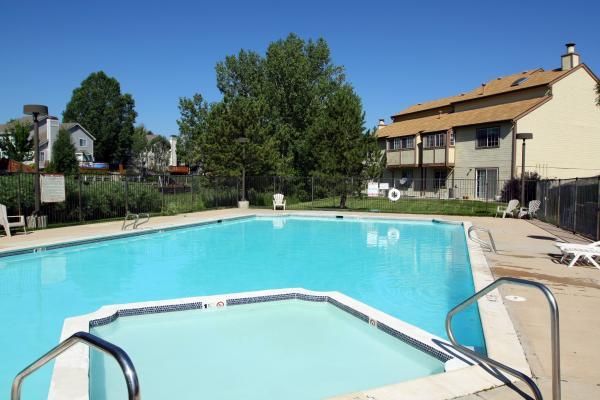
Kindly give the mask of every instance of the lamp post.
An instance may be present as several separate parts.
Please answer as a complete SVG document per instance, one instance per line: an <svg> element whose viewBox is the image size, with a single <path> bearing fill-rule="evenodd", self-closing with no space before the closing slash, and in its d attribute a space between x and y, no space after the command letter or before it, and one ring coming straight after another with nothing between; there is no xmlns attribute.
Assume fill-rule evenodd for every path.
<svg viewBox="0 0 600 400"><path fill-rule="evenodd" d="M525 160L526 144L526 140L533 139L533 133L516 133L516 140L522 139L522 151L521 186L521 206L525 206Z"/></svg>
<svg viewBox="0 0 600 400"><path fill-rule="evenodd" d="M48 116L48 107L44 105L39 105L31 104L29 105L24 105L23 109L23 113L27 115L32 115L34 127L33 143L34 151L34 160L35 176L34 183L35 205L35 210L34 212L36 219L39 213L41 201L39 161L39 123L38 116Z"/></svg>
<svg viewBox="0 0 600 400"><path fill-rule="evenodd" d="M246 180L245 165L246 161L245 152L246 143L250 140L246 137L240 137L236 139L236 143L241 144L242 146L242 197L239 206L241 208L247 208L247 202L245 196L245 178Z"/></svg>

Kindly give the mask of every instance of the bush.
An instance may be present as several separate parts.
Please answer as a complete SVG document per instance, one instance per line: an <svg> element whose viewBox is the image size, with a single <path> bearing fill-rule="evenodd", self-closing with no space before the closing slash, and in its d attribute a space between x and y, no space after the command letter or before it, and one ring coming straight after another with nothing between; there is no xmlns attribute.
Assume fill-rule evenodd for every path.
<svg viewBox="0 0 600 400"><path fill-rule="evenodd" d="M501 192L502 201L507 202L512 199L516 199L521 200L521 178L513 178L513 179L506 181L503 188ZM525 172L525 201L526 203L536 198L537 183L540 179L540 176L535 172Z"/></svg>

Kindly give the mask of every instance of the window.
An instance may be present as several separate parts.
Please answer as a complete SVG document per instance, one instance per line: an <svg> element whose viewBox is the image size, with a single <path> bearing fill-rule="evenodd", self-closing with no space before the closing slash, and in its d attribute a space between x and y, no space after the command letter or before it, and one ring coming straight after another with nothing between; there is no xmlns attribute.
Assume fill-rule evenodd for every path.
<svg viewBox="0 0 600 400"><path fill-rule="evenodd" d="M391 150L402 149L414 149L414 136L410 136L406 137L394 138L391 143Z"/></svg>
<svg viewBox="0 0 600 400"><path fill-rule="evenodd" d="M80 138L79 141L79 146L82 147L86 147L87 145L87 139L83 138Z"/></svg>
<svg viewBox="0 0 600 400"><path fill-rule="evenodd" d="M490 148L499 147L500 131L500 127L490 127L486 128L477 128L477 137L476 148Z"/></svg>
<svg viewBox="0 0 600 400"><path fill-rule="evenodd" d="M445 145L445 133L435 133L437 134L432 134L424 136L424 147L427 148L437 148L444 147Z"/></svg>
<svg viewBox="0 0 600 400"><path fill-rule="evenodd" d="M40 156L39 159L41 161L45 161L45 152L40 152L39 155Z"/></svg>
<svg viewBox="0 0 600 400"><path fill-rule="evenodd" d="M436 170L434 174L434 189L436 190L441 189L446 189L447 171L445 170Z"/></svg>
<svg viewBox="0 0 600 400"><path fill-rule="evenodd" d="M452 131L450 133L449 145L451 146L455 146L455 133L456 132Z"/></svg>

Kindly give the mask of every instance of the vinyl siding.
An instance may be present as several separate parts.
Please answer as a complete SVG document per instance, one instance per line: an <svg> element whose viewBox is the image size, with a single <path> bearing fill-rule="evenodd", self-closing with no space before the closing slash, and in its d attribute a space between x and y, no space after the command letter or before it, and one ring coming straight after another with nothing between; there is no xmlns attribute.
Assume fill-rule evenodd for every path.
<svg viewBox="0 0 600 400"><path fill-rule="evenodd" d="M517 121L517 128L519 132L533 132L534 138L526 143L526 171L536 171L545 177L569 178L591 176L600 174L600 107L595 105L596 96L594 91L596 82L585 69L581 68L555 83L552 88L552 99L537 109ZM521 164L521 144L519 140L516 153L517 167Z"/></svg>

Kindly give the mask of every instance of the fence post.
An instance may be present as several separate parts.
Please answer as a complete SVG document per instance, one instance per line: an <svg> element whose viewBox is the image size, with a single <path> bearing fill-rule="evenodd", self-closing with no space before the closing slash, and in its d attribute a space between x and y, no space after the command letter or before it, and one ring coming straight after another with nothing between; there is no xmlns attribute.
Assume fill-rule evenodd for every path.
<svg viewBox="0 0 600 400"><path fill-rule="evenodd" d="M18 215L25 215L22 211L21 196L21 179L23 175L23 172L19 172L17 176L17 183L16 187L17 193L17 199Z"/></svg>
<svg viewBox="0 0 600 400"><path fill-rule="evenodd" d="M82 177L80 173L78 176L78 207L79 221L81 222L83 221L82 208Z"/></svg>
<svg viewBox="0 0 600 400"><path fill-rule="evenodd" d="M556 212L557 218L557 223L556 221L557 227L561 228L560 227L560 199L561 187L560 183L561 181L562 180L558 179L558 187L557 206L557 214Z"/></svg>
<svg viewBox="0 0 600 400"><path fill-rule="evenodd" d="M125 177L124 191L125 195L125 208L126 214L129 210L128 205L128 182L126 174Z"/></svg>
<svg viewBox="0 0 600 400"><path fill-rule="evenodd" d="M577 221L577 206L578 186L578 178L575 178L575 187L574 204L574 208L573 227L573 233L576 233L577 231L576 227Z"/></svg>
<svg viewBox="0 0 600 400"><path fill-rule="evenodd" d="M311 176L311 209L314 209L314 176Z"/></svg>

